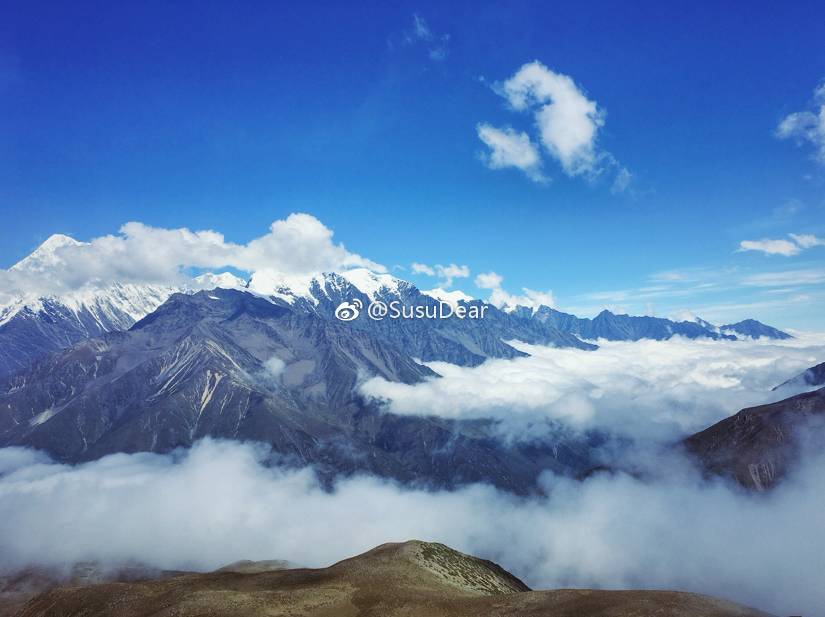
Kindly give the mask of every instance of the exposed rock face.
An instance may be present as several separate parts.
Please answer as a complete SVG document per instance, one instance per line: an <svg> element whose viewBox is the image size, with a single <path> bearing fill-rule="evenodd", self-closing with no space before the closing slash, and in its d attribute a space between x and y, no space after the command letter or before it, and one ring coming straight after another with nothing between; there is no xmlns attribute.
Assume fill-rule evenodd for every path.
<svg viewBox="0 0 825 617"><path fill-rule="evenodd" d="M425 617L530 616L579 617L583 615L630 617L653 615L664 617L770 617L764 613L723 600L695 594L664 591L607 591L581 590L531 591L523 582L496 564L454 550L440 544L412 541L399 544L387 544L324 569L279 570L256 573L218 572L207 574L189 574L138 583L112 583L86 587L55 588L27 602L19 617L100 617L112 615L113 606L121 617L151 615L260 617L267 616L338 616Z"/></svg>
<svg viewBox="0 0 825 617"><path fill-rule="evenodd" d="M708 473L730 477L745 487L761 490L769 489L782 479L797 461L802 447L808 445L821 448L825 443L825 388L773 403L746 409L686 439L684 443L689 452L696 456Z"/></svg>
<svg viewBox="0 0 825 617"><path fill-rule="evenodd" d="M437 376L395 345L371 331L239 291L218 290L191 295L177 294L127 332L110 333L101 338L85 341L14 376L0 399L0 445L32 445L63 461L90 460L110 453L144 451L165 452L206 437L267 442L285 463L315 464L324 477L363 471L404 481L450 487L482 480L516 492L529 492L543 470L572 475L592 466L591 449L599 436L581 436L559 428L557 437L540 444L504 445L492 436L492 422L450 421L420 416L395 416L383 413L376 403L363 400L356 389L361 378L377 375L391 381L410 383Z"/></svg>

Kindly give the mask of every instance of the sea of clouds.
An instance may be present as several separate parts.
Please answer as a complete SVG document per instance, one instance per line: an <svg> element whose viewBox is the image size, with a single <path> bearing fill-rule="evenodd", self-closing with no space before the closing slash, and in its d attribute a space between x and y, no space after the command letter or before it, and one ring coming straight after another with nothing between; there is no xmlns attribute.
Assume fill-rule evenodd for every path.
<svg viewBox="0 0 825 617"><path fill-rule="evenodd" d="M751 340L732 341L692 340L677 337L664 341L613 342L600 340L598 352L511 343L531 355L511 360L488 360L478 367L463 367L441 362L426 363L441 376L416 385L391 382L377 376L361 385L362 394L387 402L389 410L397 414L432 415L455 419L492 418L502 421L502 432L526 439L542 420L555 420L580 429L599 429L644 441L669 442L702 429L745 407L780 400L802 390L786 388L773 392L772 388L825 359L825 335L803 333L787 341Z"/></svg>
<svg viewBox="0 0 825 617"><path fill-rule="evenodd" d="M0 568L13 569L29 564L59 565L87 559L115 564L135 560L154 567L208 570L239 559L284 559L307 566L324 566L385 542L415 538L443 542L458 549L495 560L535 588L580 587L681 589L721 596L779 614L825 615L825 586L821 585L825 562L825 456L814 448L786 481L769 493L753 494L724 482L704 480L677 450L661 450L661 445L751 404L783 396L769 389L824 358L823 337L801 337L789 342L651 342L606 344L596 353L531 347L532 358L490 362L473 369L437 365L444 377L411 387L368 382L365 389L390 400L392 411L462 417L495 416L507 424L507 414L547 416L582 427L613 428L636 440L660 444L655 456L643 459L647 474L599 474L582 481L544 475L545 496L518 497L486 485L472 485L453 491L426 491L363 475L338 481L332 490L324 490L311 468L298 470L264 466L269 453L263 445L204 440L189 450L166 454L119 454L75 466L57 464L42 453L20 448L0 449Z"/></svg>

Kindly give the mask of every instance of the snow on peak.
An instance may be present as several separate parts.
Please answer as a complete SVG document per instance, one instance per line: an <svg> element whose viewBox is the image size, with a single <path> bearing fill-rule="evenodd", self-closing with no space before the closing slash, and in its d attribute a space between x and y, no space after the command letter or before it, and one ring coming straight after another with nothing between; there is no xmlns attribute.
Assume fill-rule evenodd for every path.
<svg viewBox="0 0 825 617"><path fill-rule="evenodd" d="M254 271L247 286L248 291L259 295L278 298L290 304L300 298L306 299L314 304L318 301L312 296L311 287L316 277L312 275L299 276L286 274L268 269Z"/></svg>
<svg viewBox="0 0 825 617"><path fill-rule="evenodd" d="M15 264L9 270L20 271L35 271L40 272L61 262L59 254L60 250L69 247L81 246L85 244L70 237L62 234L53 234L48 238L36 249L32 253Z"/></svg>
<svg viewBox="0 0 825 617"><path fill-rule="evenodd" d="M374 298L383 293L397 294L402 286L409 283L388 274L377 273L365 268L358 268L335 273L297 275L288 275L271 270L260 270L253 273L248 285L248 290L261 295L278 298L291 304L299 298L317 304L319 299L314 295L313 290L340 289L348 283L370 298Z"/></svg>
<svg viewBox="0 0 825 617"><path fill-rule="evenodd" d="M194 284L195 288L205 290L218 288L229 289L236 289L245 290L247 286L247 282L243 279L231 273L227 272L216 274L211 272L207 272L194 278Z"/></svg>
<svg viewBox="0 0 825 617"><path fill-rule="evenodd" d="M342 277L364 294L371 298L374 298L382 293L398 294L401 285L406 282L388 274L377 273L365 268L358 268L339 273Z"/></svg>
<svg viewBox="0 0 825 617"><path fill-rule="evenodd" d="M448 304L454 308L458 306L459 302L471 302L474 298L459 290L448 291L441 288L435 288L430 290L421 292L424 294Z"/></svg>

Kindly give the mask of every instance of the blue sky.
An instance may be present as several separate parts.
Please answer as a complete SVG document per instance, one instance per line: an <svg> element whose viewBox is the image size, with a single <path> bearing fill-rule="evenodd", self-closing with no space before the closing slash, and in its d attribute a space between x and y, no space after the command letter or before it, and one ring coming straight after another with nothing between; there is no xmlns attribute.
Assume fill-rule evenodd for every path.
<svg viewBox="0 0 825 617"><path fill-rule="evenodd" d="M114 232L129 220L156 226L220 230L231 241L246 242L292 212L309 212L323 221L348 248L385 265L466 263L472 274L454 285L476 295L474 275L495 270L509 291L552 290L558 307L589 314L605 306L618 310L672 315L684 308L720 320L753 316L788 327L825 329L825 247L813 241L825 236L825 162L815 159L821 143L799 131L781 140L776 129L791 113L817 113L816 88L825 81L824 6L814 2L782 7L767 3L516 3L512 6L477 3L248 3L240 10L227 3L18 3L7 5L0 28L0 206L5 224L0 229L0 266L8 267L55 231L83 239ZM600 161L591 172L570 176L543 143L531 111L516 111L502 92L502 85L533 60L555 75L569 76L585 99L596 104L602 121L592 146ZM526 134L542 159L542 183L516 168L490 169L490 153L478 134L479 123ZM737 251L742 241L785 240L778 252ZM624 191L611 191L616 173L625 168L633 179ZM813 236L806 249L787 234ZM436 281L409 275L426 287Z"/></svg>

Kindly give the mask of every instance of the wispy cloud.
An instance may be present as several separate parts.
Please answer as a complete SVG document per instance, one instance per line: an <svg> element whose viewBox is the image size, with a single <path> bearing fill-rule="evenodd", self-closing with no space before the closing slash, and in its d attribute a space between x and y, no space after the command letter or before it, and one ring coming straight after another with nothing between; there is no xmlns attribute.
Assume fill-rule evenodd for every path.
<svg viewBox="0 0 825 617"><path fill-rule="evenodd" d="M446 59L449 54L449 49L450 35L445 33L436 33L423 16L414 13L411 28L404 33L404 44L409 45L420 44L426 48L429 59L435 62L440 62Z"/></svg>
<svg viewBox="0 0 825 617"><path fill-rule="evenodd" d="M825 283L825 269L821 269L811 268L754 274L746 277L741 281L745 285L763 287L786 286L797 286L816 285Z"/></svg>
<svg viewBox="0 0 825 617"><path fill-rule="evenodd" d="M825 240L811 234L789 234L790 240L786 239L775 239L765 238L758 240L744 240L740 242L738 251L754 251L761 252L767 255L779 255L787 257L798 255L802 251L813 247L825 245Z"/></svg>

